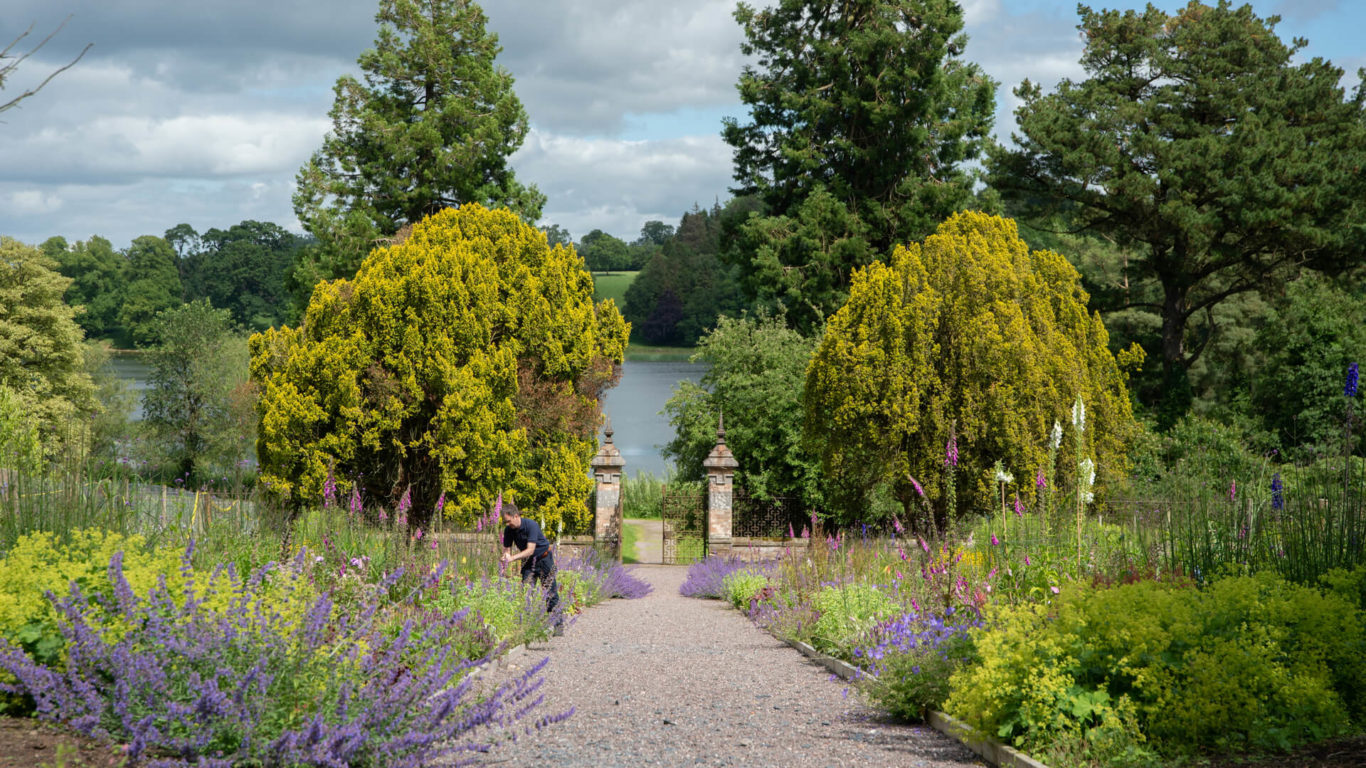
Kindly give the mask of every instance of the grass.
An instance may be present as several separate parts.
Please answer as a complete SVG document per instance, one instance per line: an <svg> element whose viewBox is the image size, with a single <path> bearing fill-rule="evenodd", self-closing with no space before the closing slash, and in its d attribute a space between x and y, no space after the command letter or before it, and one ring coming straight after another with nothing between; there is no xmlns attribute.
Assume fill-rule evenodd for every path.
<svg viewBox="0 0 1366 768"><path fill-rule="evenodd" d="M653 346L629 343L625 355L626 360L638 362L688 362L696 351L696 347L677 347Z"/></svg>
<svg viewBox="0 0 1366 768"><path fill-rule="evenodd" d="M622 563L631 564L638 563L636 545L642 539L642 526L628 521L623 521L622 536Z"/></svg>
<svg viewBox="0 0 1366 768"><path fill-rule="evenodd" d="M612 299L619 309L624 306L624 296L627 289L639 273L631 270L631 272L599 272L593 273L594 289L594 301L599 302L605 299Z"/></svg>

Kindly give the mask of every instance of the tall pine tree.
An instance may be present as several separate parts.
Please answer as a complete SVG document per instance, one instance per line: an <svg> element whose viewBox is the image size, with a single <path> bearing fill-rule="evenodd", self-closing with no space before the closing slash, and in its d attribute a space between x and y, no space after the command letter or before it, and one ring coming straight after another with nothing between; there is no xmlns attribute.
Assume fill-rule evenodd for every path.
<svg viewBox="0 0 1366 768"><path fill-rule="evenodd" d="M298 173L294 209L305 229L319 240L298 266L294 282L305 299L318 280L352 276L375 242L441 209L470 202L511 209L529 223L538 219L545 197L534 187L519 183L506 159L520 147L528 130L528 116L513 90L513 77L494 62L501 49L480 6L469 0L381 0L376 18L379 28L374 47L358 58L365 82L346 74L334 86L333 126L322 147Z"/></svg>
<svg viewBox="0 0 1366 768"><path fill-rule="evenodd" d="M1021 214L1038 222L1061 216L1071 229L1097 234L1132 252L1125 268L1125 284L1134 288L1124 308L1148 309L1161 315L1159 348L1164 375L1158 421L1173 424L1191 405L1190 368L1216 334L1216 308L1232 296L1281 285L1306 265L1332 272L1360 258L1364 242L1362 202L1366 187L1366 90L1347 98L1341 85L1342 70L1317 57L1298 63L1292 60L1307 43L1299 38L1288 46L1275 35L1276 17L1258 18L1247 5L1237 8L1224 0L1213 6L1192 2L1173 16L1151 6L1142 11L1096 11L1080 6L1085 81L1064 80L1049 95L1027 81L1019 89L1017 149L992 153L992 184Z"/></svg>
<svg viewBox="0 0 1366 768"><path fill-rule="evenodd" d="M750 113L749 123L728 119L722 134L734 150L736 194L757 194L767 210L739 228L728 257L742 266L747 294L761 303L782 310L799 328L812 329L844 302L853 270L889 253L894 245L920 240L952 213L973 205L972 175L963 165L979 155L993 121L995 83L975 65L959 60L965 41L961 8L950 0L782 0L775 7L759 9L741 3L735 15L747 35L741 51L757 58L757 66L745 68L737 88Z"/></svg>

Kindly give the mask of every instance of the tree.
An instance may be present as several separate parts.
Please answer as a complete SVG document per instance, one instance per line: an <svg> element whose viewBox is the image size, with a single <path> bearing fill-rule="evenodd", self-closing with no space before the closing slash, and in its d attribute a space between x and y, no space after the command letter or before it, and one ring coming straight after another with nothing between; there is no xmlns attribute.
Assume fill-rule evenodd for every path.
<svg viewBox="0 0 1366 768"><path fill-rule="evenodd" d="M674 237L674 227L661 221L653 220L646 222L641 229L639 238L633 244L640 245L647 245L662 246Z"/></svg>
<svg viewBox="0 0 1366 768"><path fill-rule="evenodd" d="M229 310L236 324L253 331L281 324L287 319L289 304L288 276L300 244L299 238L273 223L246 220L225 230L213 228L200 235L184 224L168 231L168 242L173 234L181 248L180 259L187 295L192 299L206 298L216 307Z"/></svg>
<svg viewBox="0 0 1366 768"><path fill-rule="evenodd" d="M577 248L589 271L604 272L626 270L630 265L630 254L627 244L622 240L595 228L582 239Z"/></svg>
<svg viewBox="0 0 1366 768"><path fill-rule="evenodd" d="M355 279L322 283L316 288L301 327L266 331L251 337L252 375L261 390L258 450L262 478L274 494L294 504L317 503L330 471L343 491L354 487L370 508L394 507L409 494L412 525L426 525L442 498L446 515L467 522L486 512L498 492L507 491L546 524L585 522L601 392L617 377L629 329L610 300L594 305L592 280L572 248L549 247L543 234L509 212L470 204L438 213L415 225L404 241L376 249L363 263Z"/></svg>
<svg viewBox="0 0 1366 768"><path fill-rule="evenodd" d="M1366 357L1366 310L1362 308L1360 295L1351 295L1319 275L1310 273L1288 285L1283 299L1278 303L1254 342L1266 361L1252 376L1253 405L1266 427L1279 435L1282 449L1294 456L1302 446L1306 451L1332 454L1340 451L1348 399L1343 397L1347 366Z"/></svg>
<svg viewBox="0 0 1366 768"><path fill-rule="evenodd" d="M383 238L393 237L400 229L446 207L472 203L510 208L530 223L538 219L545 197L535 188L520 184L506 161L521 145L529 128L526 112L513 92L513 77L494 62L501 49L496 36L487 32L483 10L471 0L380 0L375 47L362 53L358 60L365 83L347 74L337 80L331 118L334 124L322 147L298 173L294 209L302 225L320 241L301 268L303 272L322 279L353 276L361 259Z"/></svg>
<svg viewBox="0 0 1366 768"><path fill-rule="evenodd" d="M127 262L123 255L117 252L107 239L93 235L88 241L81 241L57 251L55 242L51 239L45 245L52 244L59 272L72 280L65 296L66 302L80 309L76 319L88 338L117 339L125 336L120 320L120 310L124 303L127 290L126 280Z"/></svg>
<svg viewBox="0 0 1366 768"><path fill-rule="evenodd" d="M725 314L736 315L743 306L734 269L721 263L714 253L701 253L677 240L671 240L649 261L625 290L623 314L636 330L639 338L649 344L690 347L715 326L718 317Z"/></svg>
<svg viewBox="0 0 1366 768"><path fill-rule="evenodd" d="M1236 9L1225 0L1212 7L1194 1L1172 16L1150 6L1145 11L1095 11L1080 5L1086 81L1063 80L1050 95L1027 81L1016 92L1020 98L1018 148L993 152L989 164L993 186L1037 220L1063 212L1073 230L1093 232L1134 250L1129 265L1139 292L1130 304L1160 313L1164 400L1159 422L1169 425L1187 410L1192 396L1187 371L1216 333L1213 309L1230 297L1285 282L1304 266L1334 270L1360 256L1363 242L1363 169L1366 165L1366 89L1347 100L1340 84L1342 70L1319 58L1296 64L1291 60L1308 43L1297 39L1288 47L1275 34L1276 17L1258 18L1247 5Z"/></svg>
<svg viewBox="0 0 1366 768"><path fill-rule="evenodd" d="M39 439L51 449L61 441L80 441L84 438L73 429L96 412L93 384L84 369L83 335L74 318L75 311L62 299L71 281L55 271L55 264L37 249L7 237L0 237L0 389L8 390L11 403L20 402L30 424L37 424Z"/></svg>
<svg viewBox="0 0 1366 768"><path fill-rule="evenodd" d="M552 247L559 246L572 247L573 241L572 235L564 228L556 224L550 224L541 228L547 238L548 244Z"/></svg>
<svg viewBox="0 0 1366 768"><path fill-rule="evenodd" d="M803 443L803 379L817 342L788 329L780 319L766 317L724 318L702 339L694 359L711 364L699 385L681 381L665 407L676 435L663 452L675 461L681 479L704 480L703 461L715 444L718 416L724 416L727 443L739 463L737 482L753 494L763 497L797 495L811 509L823 503L819 458Z"/></svg>
<svg viewBox="0 0 1366 768"><path fill-rule="evenodd" d="M147 235L135 238L126 253L126 289L118 314L118 320L133 345L139 347L156 344L156 316L162 311L182 304L183 290L174 252L169 243L159 237Z"/></svg>
<svg viewBox="0 0 1366 768"><path fill-rule="evenodd" d="M162 311L155 320L156 345L150 357L151 365L143 405L144 421L160 444L160 454L174 463L176 474L189 483L203 480L205 467L229 465L245 454L250 439L235 428L234 393L246 383L247 355L242 339L234 334L231 312L213 308L207 301L199 300Z"/></svg>
<svg viewBox="0 0 1366 768"><path fill-rule="evenodd" d="M722 136L734 149L735 193L757 195L765 209L741 228L727 255L741 267L748 296L782 311L800 329L813 330L843 302L853 270L889 253L893 245L924 237L949 214L974 205L973 176L964 166L977 157L992 125L995 83L976 66L957 59L965 43L961 8L948 0L780 0L775 7L757 9L741 2L735 14L747 35L741 51L757 58L757 67L746 66L738 85L741 100L751 109L749 123L727 119Z"/></svg>
<svg viewBox="0 0 1366 768"><path fill-rule="evenodd" d="M20 34L0 51L0 89L4 88L6 82L24 61L44 47L69 22L69 16L50 34L30 50L21 54L11 53L33 30L33 25ZM26 90L10 100L0 103L0 113L18 106L21 102L37 93L58 75L75 65L94 44L89 42L73 60L53 71L37 85Z"/></svg>
<svg viewBox="0 0 1366 768"><path fill-rule="evenodd" d="M922 243L894 250L890 264L874 263L856 273L848 301L830 320L806 376L805 411L807 433L818 448L825 470L844 497L832 500L845 523L856 521L869 494L881 484L889 485L908 519L924 527L917 482L935 504L937 526L961 512L981 510L994 496L991 468L998 459L1020 479L1054 471L1046 465L1046 437L1055 421L1064 421L1077 396L1087 408L1082 451L1096 462L1102 485L1125 474L1127 445L1136 429L1122 373L1107 346L1107 335L1098 315L1089 315L1076 270L1055 252L1027 250L1012 221L974 212L955 214ZM957 444L956 503L950 505L943 469L951 435ZM1033 483L1020 482L1021 496L1032 498ZM1061 461L1058 469L1067 477L1076 469ZM1072 443L1060 455L1075 455Z"/></svg>

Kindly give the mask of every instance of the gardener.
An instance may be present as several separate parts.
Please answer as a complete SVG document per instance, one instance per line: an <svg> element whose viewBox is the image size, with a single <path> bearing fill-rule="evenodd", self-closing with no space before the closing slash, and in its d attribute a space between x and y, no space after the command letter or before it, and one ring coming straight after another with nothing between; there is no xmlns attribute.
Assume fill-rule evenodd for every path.
<svg viewBox="0 0 1366 768"><path fill-rule="evenodd" d="M501 557L503 564L522 560L521 577L524 583L531 579L543 586L546 592L546 611L551 614L554 625L553 633L557 636L563 635L563 616L557 611L559 599L555 575L555 566L550 544L540 527L535 521L522 517L516 505L510 501L501 501L501 516L505 526L502 541L505 550Z"/></svg>

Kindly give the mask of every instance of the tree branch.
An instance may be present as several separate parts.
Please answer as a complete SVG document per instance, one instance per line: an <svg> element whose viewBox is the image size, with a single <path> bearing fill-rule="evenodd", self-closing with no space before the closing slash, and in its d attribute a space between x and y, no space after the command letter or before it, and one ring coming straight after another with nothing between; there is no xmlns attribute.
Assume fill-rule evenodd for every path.
<svg viewBox="0 0 1366 768"><path fill-rule="evenodd" d="M32 49L18 57L10 57L9 52L32 32L33 24L0 52L0 60L7 58L15 58L13 62L0 67L0 87L3 87L4 80L26 60L49 42L64 28L71 18L69 15L57 28ZM0 113L17 106L22 101L42 90L51 80L77 63L94 44L89 42L75 58L50 74L38 85L25 91L7 102L0 104Z"/></svg>

